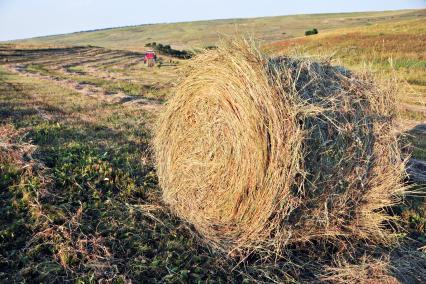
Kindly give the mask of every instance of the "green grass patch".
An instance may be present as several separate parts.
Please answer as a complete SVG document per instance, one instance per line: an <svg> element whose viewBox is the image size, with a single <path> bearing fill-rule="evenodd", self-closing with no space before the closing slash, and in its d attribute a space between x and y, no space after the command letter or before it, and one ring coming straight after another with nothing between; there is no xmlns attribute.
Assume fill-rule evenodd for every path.
<svg viewBox="0 0 426 284"><path fill-rule="evenodd" d="M37 98L37 107L47 111L54 118L47 120L42 118L40 112L22 116L16 112L1 112L1 118L26 131L18 140L35 145L36 149L29 159L44 166L23 167L9 163L1 164L1 185L7 189L0 191L0 213L4 218L0 218L0 278L7 282L60 282L71 279L77 283L94 283L102 279L117 283L126 283L129 279L141 283L205 283L214 279L216 283L243 282L243 276L238 272L232 270L234 264L212 253L202 245L187 226L168 212L162 203L153 164L149 152L150 135L146 124L150 117L141 110L119 106L102 106L82 95L78 95L76 103L64 104L63 99L72 98L66 90L56 89L54 97L44 83L31 78L11 76L13 83L0 90L0 103L28 112L36 106L28 102L30 93ZM19 81L19 90L10 92Z"/></svg>

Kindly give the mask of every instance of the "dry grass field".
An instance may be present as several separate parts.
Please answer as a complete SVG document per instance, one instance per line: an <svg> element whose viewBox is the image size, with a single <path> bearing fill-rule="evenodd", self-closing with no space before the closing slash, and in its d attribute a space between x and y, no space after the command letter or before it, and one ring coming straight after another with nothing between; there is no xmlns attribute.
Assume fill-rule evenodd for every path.
<svg viewBox="0 0 426 284"><path fill-rule="evenodd" d="M143 51L146 43L153 42L169 44L179 49L197 49L216 44L223 35L236 33L247 34L253 36L262 41L269 42L302 36L306 30L315 27L321 31L329 31L339 28L362 27L369 27L378 23L390 23L400 20L416 19L424 17L424 13L420 10L403 10L395 11L327 14L299 15L245 19L237 19L175 23L170 23L117 28L69 34L35 38L18 41L25 44L82 45L89 45L100 46L112 49L122 49L134 51Z"/></svg>
<svg viewBox="0 0 426 284"><path fill-rule="evenodd" d="M217 253L201 242L191 226L175 217L163 203L152 156L151 137L157 113L173 92L187 61L162 56L162 64L150 69L143 62L144 44L155 41L193 50L217 43L217 32L224 32L229 21L215 21L177 24L150 25L51 37L0 44L0 282L49 283L96 283L102 280L114 283L214 283L289 282L322 280L337 282L327 266L319 268L314 276L308 268L312 260L304 254L287 256L301 268L294 272L290 264L283 260L266 264L254 258L241 263ZM426 14L425 10L392 12L280 17L231 21L247 27L243 32L252 32L262 38L262 48L271 55L290 54L317 57L331 57L332 63L356 70L367 68L380 77L396 76L400 91L399 104L401 108L400 131L403 138L411 142L411 150L420 174L425 174L426 166L421 164L426 158ZM410 269L424 271L425 263L413 262L404 251L408 247L425 260L426 236L426 199L409 196L404 204L390 210L401 218L400 247L395 249L389 260L406 278L396 276L398 281L411 284L426 280L426 275L409 275ZM318 35L303 37L303 31L315 26L321 31ZM410 181L414 189L424 190L424 183ZM383 259L374 259L375 268L386 266ZM353 270L367 274L372 272L357 265ZM293 23L295 28L283 35ZM351 269L351 263L341 265Z"/></svg>

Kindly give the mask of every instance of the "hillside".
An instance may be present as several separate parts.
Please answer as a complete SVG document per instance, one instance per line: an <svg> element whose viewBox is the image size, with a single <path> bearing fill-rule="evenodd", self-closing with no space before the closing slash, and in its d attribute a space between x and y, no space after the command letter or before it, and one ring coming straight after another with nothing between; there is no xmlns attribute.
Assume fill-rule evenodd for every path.
<svg viewBox="0 0 426 284"><path fill-rule="evenodd" d="M426 135L420 126L425 124L426 120L426 14L423 9L421 19L412 19L379 24L369 27L357 27L346 29L338 29L318 35L291 39L272 43L265 46L269 53L276 55L291 54L310 56L330 57L335 63L357 70L369 69L385 79L395 76L398 78L399 98L398 97L401 116L401 129L410 131L414 136L410 138L414 146L414 157L421 159L426 159L425 140Z"/></svg>
<svg viewBox="0 0 426 284"><path fill-rule="evenodd" d="M378 23L419 18L425 14L423 10L403 10L397 11L350 13L300 15L254 18L250 19L235 19L174 23L145 25L108 29L28 39L16 42L21 43L67 45L92 45L114 49L123 49L137 51L144 50L145 43L152 42L171 44L174 48L186 49L199 48L215 44L223 34L243 33L253 35L257 38L268 42L282 40L303 35L305 31L314 27L320 30L320 32L341 28L368 26Z"/></svg>

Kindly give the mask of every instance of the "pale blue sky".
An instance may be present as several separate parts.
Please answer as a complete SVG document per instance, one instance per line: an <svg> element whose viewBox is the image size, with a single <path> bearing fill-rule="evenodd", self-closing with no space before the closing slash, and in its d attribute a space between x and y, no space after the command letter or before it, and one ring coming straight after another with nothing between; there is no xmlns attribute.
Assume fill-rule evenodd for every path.
<svg viewBox="0 0 426 284"><path fill-rule="evenodd" d="M359 0L355 1L345 0L294 0L288 1L280 0L153 0L149 1L141 0L9 0L0 0L0 40L16 39L102 28L153 23L173 22L212 19L270 16L309 13L319 13L390 10L416 8L426 8L426 0Z"/></svg>

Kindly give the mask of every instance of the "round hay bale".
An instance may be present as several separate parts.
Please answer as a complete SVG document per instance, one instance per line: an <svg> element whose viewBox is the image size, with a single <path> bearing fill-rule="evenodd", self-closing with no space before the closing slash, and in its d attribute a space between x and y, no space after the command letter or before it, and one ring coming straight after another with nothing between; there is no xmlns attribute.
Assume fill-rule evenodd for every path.
<svg viewBox="0 0 426 284"><path fill-rule="evenodd" d="M314 240L347 239L368 239L375 242L386 242L392 240L384 225L391 217L383 210L397 201L397 195L403 189L404 163L401 158L394 129L395 105L392 89L377 86L369 75L353 74L344 68L331 66L328 62L312 62L308 59L266 58L252 43L242 40L224 44L199 56L192 61L189 70L159 118L154 141L158 175L164 199L177 215L194 225L197 231L213 246L222 251L241 254L274 250L279 251L287 245Z"/></svg>

